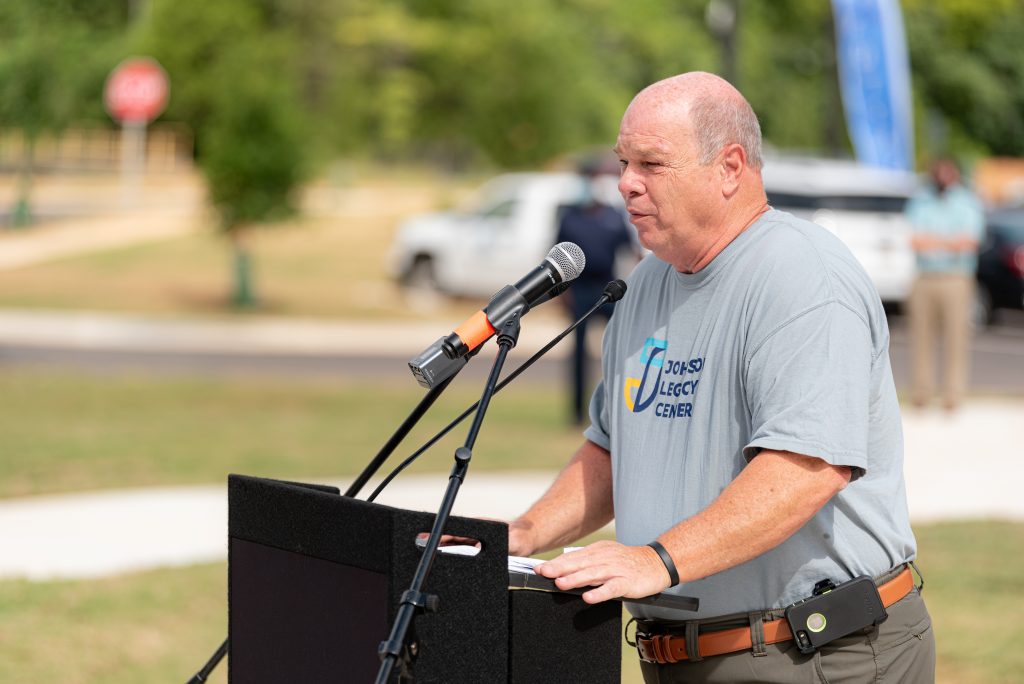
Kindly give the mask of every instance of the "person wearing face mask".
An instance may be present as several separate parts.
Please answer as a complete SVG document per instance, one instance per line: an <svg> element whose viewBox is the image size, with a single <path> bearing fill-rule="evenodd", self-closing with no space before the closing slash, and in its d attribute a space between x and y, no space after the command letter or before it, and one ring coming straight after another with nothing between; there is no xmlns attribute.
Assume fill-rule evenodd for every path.
<svg viewBox="0 0 1024 684"><path fill-rule="evenodd" d="M569 242L577 244L583 251L586 258L586 268L570 289L560 297L573 320L580 319L599 298L608 282L616 278L616 263L620 255L629 254L637 258L639 254L623 215L619 210L601 200L597 186L603 170L598 160L589 160L580 165L579 174L583 182L580 197L576 203L566 208L560 220L556 243ZM574 331L574 347L569 360L570 414L574 424L580 424L584 421L588 371L588 354L586 340L588 323L596 317L610 319L614 305L606 304L593 316L581 323Z"/></svg>
<svg viewBox="0 0 1024 684"><path fill-rule="evenodd" d="M983 208L975 195L960 182L960 172L954 161L940 158L931 167L931 183L914 196L907 205L906 214L913 227L912 245L916 255L918 274L908 302L908 312L912 357L912 401L916 407L924 407L934 395L934 344L940 339L944 350L942 401L946 410L954 410L962 400L967 387L970 328L970 313L974 293L978 243L982 235L984 224Z"/></svg>

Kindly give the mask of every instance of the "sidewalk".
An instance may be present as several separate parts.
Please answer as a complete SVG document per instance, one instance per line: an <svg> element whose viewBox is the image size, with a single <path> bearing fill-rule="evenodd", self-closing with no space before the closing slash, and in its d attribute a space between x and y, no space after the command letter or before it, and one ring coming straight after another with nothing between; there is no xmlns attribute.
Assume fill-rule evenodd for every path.
<svg viewBox="0 0 1024 684"><path fill-rule="evenodd" d="M447 334L459 321L346 321L264 317L227 321L191 319L84 311L60 311L0 309L0 344L88 350L217 353L392 356L406 359L413 357L442 335ZM525 320L515 356L536 351L565 328L562 317L539 315ZM569 344L564 342L550 351L552 359L565 354Z"/></svg>
<svg viewBox="0 0 1024 684"><path fill-rule="evenodd" d="M56 578L86 578L157 567L226 560L227 516L226 483L206 486L144 489L34 497L0 502L0 578L24 577L37 580ZM990 518L1024 520L1024 499L1020 491L1022 467L1014 448L1024 416L1024 400L975 399L952 417L942 412L904 412L905 468L911 517L915 523L957 519ZM545 491L555 472L470 473L456 503L455 514L507 519L520 512ZM382 495L378 502L418 510L436 511L446 486L447 473L428 476L399 476ZM348 482L327 481L344 491ZM376 485L371 482L361 494L364 498ZM314 477L307 481L325 482Z"/></svg>
<svg viewBox="0 0 1024 684"><path fill-rule="evenodd" d="M47 183L37 180L32 202L35 207L70 206L76 210L66 218L37 225L28 230L0 230L0 270L18 268L82 253L168 239L194 230L202 211L204 190L195 175L184 173L145 180L131 203L125 205L120 198L121 188L116 184L89 177L66 180L68 187L51 187L58 182L52 179ZM0 194L8 205L12 202L11 178L0 176Z"/></svg>

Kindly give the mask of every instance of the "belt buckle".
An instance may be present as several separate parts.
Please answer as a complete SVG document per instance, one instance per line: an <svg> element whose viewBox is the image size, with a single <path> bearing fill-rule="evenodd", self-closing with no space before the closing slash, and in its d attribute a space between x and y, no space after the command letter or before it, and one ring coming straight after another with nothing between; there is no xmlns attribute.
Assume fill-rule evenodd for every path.
<svg viewBox="0 0 1024 684"><path fill-rule="evenodd" d="M635 642L629 642L627 636L626 642L635 648L640 660L648 663L657 664L657 654L654 643L655 635L637 630L635 634ZM651 652L651 657L647 657L641 644L641 640L646 641L646 646Z"/></svg>

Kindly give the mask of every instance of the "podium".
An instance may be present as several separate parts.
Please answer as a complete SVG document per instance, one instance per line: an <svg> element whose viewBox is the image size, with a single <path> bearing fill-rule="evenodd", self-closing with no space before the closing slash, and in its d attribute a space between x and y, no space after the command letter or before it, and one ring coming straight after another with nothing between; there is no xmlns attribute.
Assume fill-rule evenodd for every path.
<svg viewBox="0 0 1024 684"><path fill-rule="evenodd" d="M429 531L436 515L390 507L341 496L336 488L233 475L229 476L229 683L237 684L374 682L380 665L376 646L387 638L402 595L408 587L423 549L414 543L418 534ZM418 615L411 640L418 644L413 669L414 681L444 684L567 682L619 683L621 660L621 604L615 601L589 606L577 595L509 588L507 526L502 523L452 516L445 532L481 540L482 549L475 557L438 553L423 591L439 596L439 611Z"/></svg>

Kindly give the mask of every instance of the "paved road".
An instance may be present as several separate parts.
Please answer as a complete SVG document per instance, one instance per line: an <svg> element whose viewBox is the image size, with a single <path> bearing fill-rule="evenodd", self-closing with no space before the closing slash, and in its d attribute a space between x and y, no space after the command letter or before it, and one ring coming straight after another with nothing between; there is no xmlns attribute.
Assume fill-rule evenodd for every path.
<svg viewBox="0 0 1024 684"><path fill-rule="evenodd" d="M407 361L430 342L445 332L444 323L365 323L330 321L247 320L240 323L153 319L137 316L81 312L74 313L0 310L0 365L43 365L104 371L139 370L168 373L266 374L284 376L410 379ZM1006 323L976 333L972 346L971 388L974 393L1024 394L1024 316L1006 316ZM509 358L512 369L561 331L561 321L542 317L524 321L523 340ZM891 355L897 387L909 386L909 349L905 321L897 316L891 322ZM563 341L518 382L562 382L561 362L569 346ZM467 377L484 378L490 366L490 356L484 352L465 372Z"/></svg>
<svg viewBox="0 0 1024 684"><path fill-rule="evenodd" d="M971 374L970 385L973 391L1024 394L1024 315L1005 315L1003 323L975 333L971 347ZM891 337L890 352L895 380L898 387L910 387L910 360L909 343L905 318L895 317L890 320Z"/></svg>

